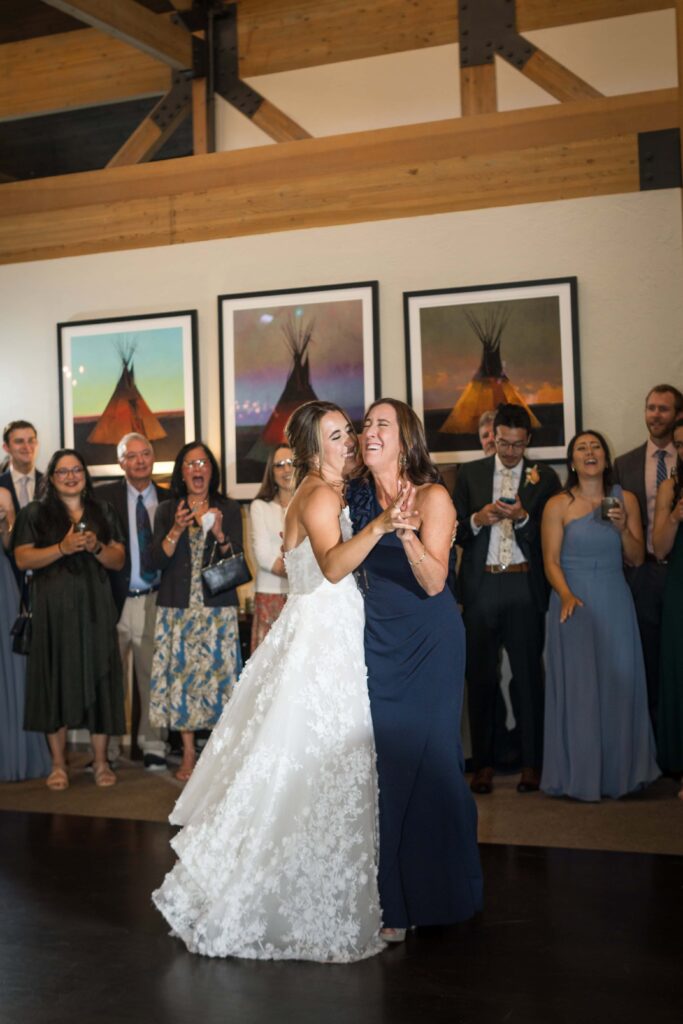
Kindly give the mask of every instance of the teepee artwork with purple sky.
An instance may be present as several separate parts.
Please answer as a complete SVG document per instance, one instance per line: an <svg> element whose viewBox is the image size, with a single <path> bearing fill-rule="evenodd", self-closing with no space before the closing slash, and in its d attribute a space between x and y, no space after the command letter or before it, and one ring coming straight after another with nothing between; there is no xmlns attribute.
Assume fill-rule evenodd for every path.
<svg viewBox="0 0 683 1024"><path fill-rule="evenodd" d="M496 408L500 403L511 403L523 406L529 412L533 428L541 427L540 422L506 374L501 355L501 343L504 330L510 316L508 305L493 305L479 316L463 308L464 316L482 344L482 354L479 368L469 382L439 429L440 434L476 434L480 416L485 412Z"/></svg>
<svg viewBox="0 0 683 1024"><path fill-rule="evenodd" d="M134 341L117 341L116 347L122 362L122 370L114 391L99 419L87 438L88 444L107 445L116 445L125 434L133 432L140 433L152 441L158 440L167 436L166 431L141 394L135 382L133 359L136 346Z"/></svg>
<svg viewBox="0 0 683 1024"><path fill-rule="evenodd" d="M308 349L312 341L315 322L314 317L308 320L294 312L290 312L280 329L292 358L292 365L283 390L262 432L261 439L266 445L278 445L285 442L284 428L291 414L303 403L317 398L310 381L310 369Z"/></svg>

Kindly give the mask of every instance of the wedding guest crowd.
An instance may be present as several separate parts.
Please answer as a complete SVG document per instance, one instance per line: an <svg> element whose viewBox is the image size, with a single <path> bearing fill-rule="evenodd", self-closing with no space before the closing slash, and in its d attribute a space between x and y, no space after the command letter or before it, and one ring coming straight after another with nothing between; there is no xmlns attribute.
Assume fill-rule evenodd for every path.
<svg viewBox="0 0 683 1024"><path fill-rule="evenodd" d="M679 779L683 773L683 656L679 639L683 600L683 394L673 385L659 384L645 396L646 442L614 460L600 431L583 430L569 442L565 485L550 466L526 457L533 440L530 415L523 405L505 404L482 415L477 426L483 455L459 467L453 492L460 559L457 588L466 634L466 673L475 793L487 795L494 787L501 727L500 657L506 650L515 684L511 689L522 765L517 790L589 800L620 796L646 786L662 772ZM16 419L2 433L9 466L0 478L0 586L4 599L0 656L3 668L1 781L47 776L49 789L65 790L71 781L66 751L67 729L89 730L95 783L102 788L116 783L106 742L125 733L123 666L131 669L139 707L138 740L146 770L165 770L168 730L180 731L183 755L176 777L188 781L196 761L195 733L215 727L241 671L236 589L211 594L202 575L208 565L243 549L240 505L222 493L217 459L201 439L182 446L175 459L170 492L154 482L154 447L142 433L126 433L116 447L123 478L95 489L80 452L63 448L52 454L44 477L36 468L37 432L28 420ZM399 675L384 666L387 644L372 648L382 630L383 563L393 579L389 551L402 546L407 555L417 604L423 591L443 590L449 561L430 525L433 511L425 505L420 532L391 535L358 571L368 619L367 652L376 739L384 771L391 771L385 735L384 688L399 687ZM262 642L287 601L287 576L281 549L285 512L294 491L293 451L284 443L269 453L260 490L249 511L256 570L251 652ZM383 507L383 457L419 448L420 423L404 403L384 400L369 409L361 444L373 509ZM398 836L407 827L402 810L385 809L381 840L386 872L406 870ZM10 630L30 597L33 629L28 656L13 652ZM425 448L423 466L398 462L420 496L432 485ZM392 895L390 925L400 931L408 917ZM352 485L352 515L363 517L358 488ZM401 789L380 779L380 800ZM445 611L449 636L459 622ZM386 893L394 883L388 874L381 882ZM425 628L434 638L436 619Z"/></svg>

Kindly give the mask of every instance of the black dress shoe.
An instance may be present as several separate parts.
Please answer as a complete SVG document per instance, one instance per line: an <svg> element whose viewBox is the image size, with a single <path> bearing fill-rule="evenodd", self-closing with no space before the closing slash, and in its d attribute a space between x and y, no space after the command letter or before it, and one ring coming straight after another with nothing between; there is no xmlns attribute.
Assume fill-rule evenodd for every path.
<svg viewBox="0 0 683 1024"><path fill-rule="evenodd" d="M539 790L540 786L540 774L536 769L530 768L522 768L520 780L517 786L517 792L522 793L535 792Z"/></svg>
<svg viewBox="0 0 683 1024"><path fill-rule="evenodd" d="M476 771L472 779L470 786L471 791L477 794L483 795L492 793L493 785L494 769L491 767L486 767Z"/></svg>
<svg viewBox="0 0 683 1024"><path fill-rule="evenodd" d="M157 754L146 753L148 754L144 754L143 761L144 769L148 771L165 771L167 767L166 759Z"/></svg>

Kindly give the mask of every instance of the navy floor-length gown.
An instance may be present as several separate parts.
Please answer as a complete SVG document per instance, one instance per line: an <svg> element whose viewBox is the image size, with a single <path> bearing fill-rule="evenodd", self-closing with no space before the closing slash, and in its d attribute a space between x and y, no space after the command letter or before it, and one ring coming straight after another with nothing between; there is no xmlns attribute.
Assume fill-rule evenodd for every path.
<svg viewBox="0 0 683 1024"><path fill-rule="evenodd" d="M385 927L446 924L468 919L482 907L482 879L477 843L477 809L464 777L460 733L464 678L465 646L464 628L456 602L447 586L438 596L429 597L417 582L398 538L394 535L384 536L358 570L357 578L365 599L365 654L378 769L380 820L379 892ZM382 511L370 481L355 481L350 485L349 504L356 532Z"/></svg>

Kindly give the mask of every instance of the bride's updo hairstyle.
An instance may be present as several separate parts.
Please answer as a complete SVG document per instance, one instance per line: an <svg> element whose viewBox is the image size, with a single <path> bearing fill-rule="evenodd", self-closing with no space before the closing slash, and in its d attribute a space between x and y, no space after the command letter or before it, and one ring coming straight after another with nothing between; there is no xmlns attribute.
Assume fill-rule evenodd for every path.
<svg viewBox="0 0 683 1024"><path fill-rule="evenodd" d="M293 453L293 461L295 476L295 486L298 487L306 475L312 471L320 472L322 461L322 442L321 421L327 413L339 412L348 420L346 413L336 404L324 401L312 400L302 405L293 412L285 427L285 434Z"/></svg>

